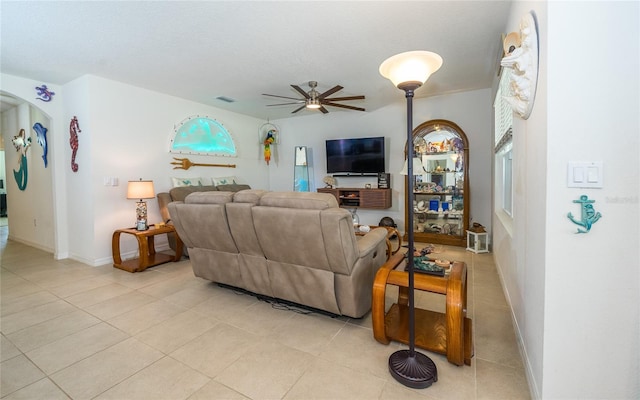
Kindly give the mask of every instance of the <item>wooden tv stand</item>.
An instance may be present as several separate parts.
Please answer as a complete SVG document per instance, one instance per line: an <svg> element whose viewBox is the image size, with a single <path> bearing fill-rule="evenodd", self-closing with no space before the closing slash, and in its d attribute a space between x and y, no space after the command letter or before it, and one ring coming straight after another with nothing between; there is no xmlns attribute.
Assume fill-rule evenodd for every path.
<svg viewBox="0 0 640 400"><path fill-rule="evenodd" d="M316 190L321 193L328 193L334 195L340 207L347 208L386 209L392 207L391 193L391 189L385 189L373 188L369 189L365 188L320 188Z"/></svg>

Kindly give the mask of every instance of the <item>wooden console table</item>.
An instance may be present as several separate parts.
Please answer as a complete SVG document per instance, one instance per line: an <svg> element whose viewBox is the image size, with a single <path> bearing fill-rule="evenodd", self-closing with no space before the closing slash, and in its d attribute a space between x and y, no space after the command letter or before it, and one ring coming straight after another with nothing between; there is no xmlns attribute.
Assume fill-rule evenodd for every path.
<svg viewBox="0 0 640 400"><path fill-rule="evenodd" d="M173 225L167 225L157 228L153 226L144 231L139 231L134 228L117 229L113 234L112 241L112 253L114 262L113 267L132 272L139 272L143 271L147 268L172 261L176 262L179 261L183 253L183 244L177 234L175 234L176 240L176 248L175 255L156 253L154 239L155 235L172 233L176 233ZM135 236L138 242L139 252L139 258L123 261L120 252L120 235L123 233L130 234Z"/></svg>
<svg viewBox="0 0 640 400"><path fill-rule="evenodd" d="M454 262L450 269L450 273L442 277L420 273L414 273L414 289L446 295L446 311L443 313L415 308L415 345L427 350L446 355L449 362L458 365L470 365L473 356L472 327L471 320L466 317L467 297L466 279L467 275L466 264L462 262ZM408 326L408 274L405 270L406 260L403 253L395 253L377 272L373 287L372 312L373 333L376 340L386 345L392 340L408 344L409 331ZM385 313L385 294L387 285L394 285L399 287L398 301Z"/></svg>

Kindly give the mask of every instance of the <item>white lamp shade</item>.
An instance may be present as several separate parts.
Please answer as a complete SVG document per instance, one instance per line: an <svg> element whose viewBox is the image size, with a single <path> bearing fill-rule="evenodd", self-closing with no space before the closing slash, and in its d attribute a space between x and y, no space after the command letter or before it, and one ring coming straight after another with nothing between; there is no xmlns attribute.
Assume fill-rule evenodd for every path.
<svg viewBox="0 0 640 400"><path fill-rule="evenodd" d="M153 181L149 180L141 180L137 181L129 181L127 191L127 199L149 199L155 197Z"/></svg>
<svg viewBox="0 0 640 400"><path fill-rule="evenodd" d="M414 157L413 160L413 175L422 175L426 173L426 172L421 161L418 157ZM408 175L408 164L407 160L405 160L403 168L400 172L401 175Z"/></svg>
<svg viewBox="0 0 640 400"><path fill-rule="evenodd" d="M420 86L426 82L428 78L442 66L443 61L442 57L435 53L427 51L411 51L395 55L387 59L380 65L379 70L380 74L391 81L397 87L403 83L410 82L419 82Z"/></svg>

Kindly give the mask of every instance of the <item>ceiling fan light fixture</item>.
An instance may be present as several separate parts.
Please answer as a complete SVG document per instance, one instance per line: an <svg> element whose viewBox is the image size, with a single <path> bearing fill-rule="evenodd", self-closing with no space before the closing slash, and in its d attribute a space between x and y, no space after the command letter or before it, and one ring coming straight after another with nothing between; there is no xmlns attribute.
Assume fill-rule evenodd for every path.
<svg viewBox="0 0 640 400"><path fill-rule="evenodd" d="M317 98L311 98L306 100L306 108L311 109L318 109L322 106L320 102Z"/></svg>

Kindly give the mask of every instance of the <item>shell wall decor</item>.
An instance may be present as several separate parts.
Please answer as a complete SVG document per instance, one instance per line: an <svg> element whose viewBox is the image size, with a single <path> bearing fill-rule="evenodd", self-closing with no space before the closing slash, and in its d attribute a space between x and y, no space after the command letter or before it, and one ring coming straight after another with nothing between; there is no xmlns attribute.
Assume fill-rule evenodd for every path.
<svg viewBox="0 0 640 400"><path fill-rule="evenodd" d="M512 70L510 77L510 94L504 97L518 116L525 120L529 118L533 107L537 85L538 73L538 45L537 22L534 14L531 12L524 15L521 19L519 32L513 32L507 35L503 43L505 55L501 61L501 65Z"/></svg>

